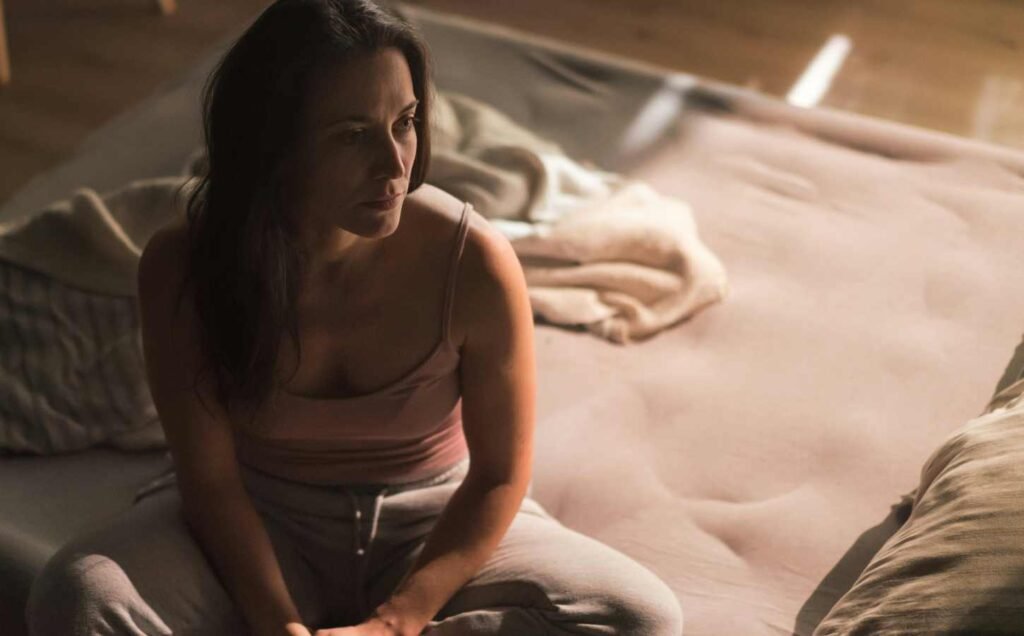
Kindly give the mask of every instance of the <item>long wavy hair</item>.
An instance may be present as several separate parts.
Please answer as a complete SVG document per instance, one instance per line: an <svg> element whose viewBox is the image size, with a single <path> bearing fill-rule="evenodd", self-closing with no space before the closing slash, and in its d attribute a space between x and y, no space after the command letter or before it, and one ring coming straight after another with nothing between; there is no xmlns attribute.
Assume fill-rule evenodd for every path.
<svg viewBox="0 0 1024 636"><path fill-rule="evenodd" d="M287 169L304 129L303 117L312 80L322 69L358 55L390 47L400 49L408 64L420 111L414 124L419 141L408 190L412 192L424 182L430 155L429 121L433 90L430 54L424 40L399 13L368 0L278 0L263 12L228 51L206 81L203 93L203 118L207 166L186 204L189 251L185 281L194 295L204 365L195 379L196 388L203 373L212 372L214 396L227 407L242 404L256 408L264 402L275 384L275 364L283 335L288 332L301 360L296 309L303 258L285 198Z"/></svg>

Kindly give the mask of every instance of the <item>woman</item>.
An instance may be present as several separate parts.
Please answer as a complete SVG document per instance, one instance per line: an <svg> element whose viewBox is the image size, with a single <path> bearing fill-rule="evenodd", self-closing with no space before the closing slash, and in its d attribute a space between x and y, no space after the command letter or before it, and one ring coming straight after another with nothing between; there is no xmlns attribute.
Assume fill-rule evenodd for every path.
<svg viewBox="0 0 1024 636"><path fill-rule="evenodd" d="M152 237L139 265L139 304L149 381L173 458L178 485L147 496L111 525L74 541L53 558L33 588L28 614L33 634L421 634L679 634L682 621L677 601L665 584L626 556L560 525L527 495L531 474L535 381L532 314L522 271L510 244L467 204L424 183L429 157L430 76L427 49L407 22L365 0L280 0L265 11L226 55L206 86L204 115L209 170L189 201L188 216Z"/></svg>

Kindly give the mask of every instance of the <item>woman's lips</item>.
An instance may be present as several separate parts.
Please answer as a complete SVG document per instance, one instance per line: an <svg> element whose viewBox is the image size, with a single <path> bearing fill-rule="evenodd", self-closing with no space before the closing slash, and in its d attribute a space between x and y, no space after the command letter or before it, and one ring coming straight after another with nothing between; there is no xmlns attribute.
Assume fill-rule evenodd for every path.
<svg viewBox="0 0 1024 636"><path fill-rule="evenodd" d="M387 210L393 208L398 202L401 197L400 193L393 198L381 201L364 202L362 205L379 210Z"/></svg>

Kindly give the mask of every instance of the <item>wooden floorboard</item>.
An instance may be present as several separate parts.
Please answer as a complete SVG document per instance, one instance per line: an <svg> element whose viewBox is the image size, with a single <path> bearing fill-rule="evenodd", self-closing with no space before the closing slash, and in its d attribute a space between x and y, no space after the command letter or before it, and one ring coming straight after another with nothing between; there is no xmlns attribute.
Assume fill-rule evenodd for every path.
<svg viewBox="0 0 1024 636"><path fill-rule="evenodd" d="M179 3L177 12L163 16L154 0L4 0L12 66L12 82L0 89L0 202L35 175L68 157L88 134L155 91L164 83L181 76L208 51L257 15L266 5L265 0L195 0Z"/></svg>
<svg viewBox="0 0 1024 636"><path fill-rule="evenodd" d="M412 4L452 12L784 97L831 34L849 37L853 48L820 105L889 119L1024 149L1024 3L1014 0L530 0L411 0ZM69 156L86 135L190 68L202 55L257 15L268 0L179 0L176 13L162 16L154 0L3 0L12 65L12 83L0 89L0 202L35 175Z"/></svg>
<svg viewBox="0 0 1024 636"><path fill-rule="evenodd" d="M411 3L452 12L647 61L668 68L753 88L775 96L784 97L831 35L845 35L852 43L851 51L820 105L888 119L1024 149L1024 2L1009 0L641 0L416 0Z"/></svg>

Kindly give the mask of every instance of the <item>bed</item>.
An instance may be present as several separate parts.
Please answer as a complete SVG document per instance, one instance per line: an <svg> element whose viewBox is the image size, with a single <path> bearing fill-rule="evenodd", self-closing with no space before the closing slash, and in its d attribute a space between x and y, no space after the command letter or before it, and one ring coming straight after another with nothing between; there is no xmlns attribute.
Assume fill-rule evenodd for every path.
<svg viewBox="0 0 1024 636"><path fill-rule="evenodd" d="M579 159L643 182L690 205L702 238L729 271L730 293L724 300L642 341L619 344L559 325L537 322L538 404L533 496L564 524L607 543L653 570L676 592L684 611L687 635L809 635L905 518L907 496L917 485L923 463L950 432L983 411L1007 365L1024 323L1024 254L1024 154L946 135L824 109L803 110L748 91L408 5L404 11L421 27L435 55L437 86L485 101ZM137 490L169 465L161 449L133 452L99 447L65 455L0 457L0 633L24 634L21 613L33 576L64 541L130 505ZM102 191L134 179L178 173L199 141L198 92L220 49L189 73L93 135L72 159L32 181L0 208L0 223L32 213L84 184Z"/></svg>

